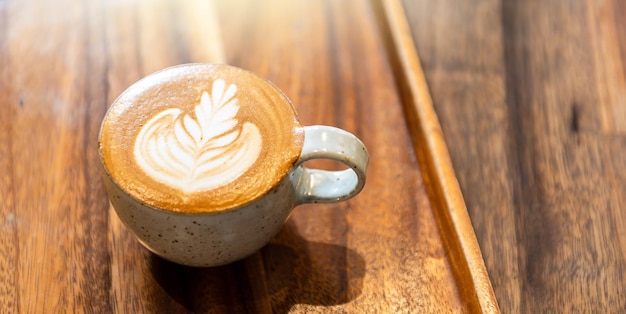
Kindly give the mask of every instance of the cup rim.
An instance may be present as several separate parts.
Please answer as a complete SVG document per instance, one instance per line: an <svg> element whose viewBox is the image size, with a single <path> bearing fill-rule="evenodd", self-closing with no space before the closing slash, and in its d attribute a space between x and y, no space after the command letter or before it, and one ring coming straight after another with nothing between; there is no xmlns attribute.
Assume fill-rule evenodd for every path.
<svg viewBox="0 0 626 314"><path fill-rule="evenodd" d="M247 206L251 203L263 197L276 188L287 178L293 166L299 157L301 152L304 139L304 127L299 120L298 115L290 99L274 84L270 81L261 77L250 71L226 64L196 63L186 63L165 68L152 73L140 79L128 87L112 102L102 120L98 136L98 153L101 166L104 172L118 188L138 202L155 209L172 213L191 214L214 214L233 210ZM267 184L263 187L257 189L258 193L251 197L245 197L245 201L239 201L233 204L222 205L208 210L206 204L198 204L194 210L188 210L190 206L182 210L178 211L169 208L182 208L169 203L165 206L160 206L155 202L143 199L134 191L130 189L119 180L123 173L113 173L108 164L113 157L107 158L105 154L103 135L106 132L115 132L106 129L106 123L111 117L113 111L120 110L116 106L120 100L132 93L141 93L146 84L153 84L165 75L171 75L172 72L193 70L198 71L215 71L220 68L224 68L230 71L235 71L254 78L275 92L280 98L281 103L289 106L285 111L290 113L294 123L293 128L299 128L301 133L298 151L290 161L284 161L283 169L274 174L271 184Z"/></svg>

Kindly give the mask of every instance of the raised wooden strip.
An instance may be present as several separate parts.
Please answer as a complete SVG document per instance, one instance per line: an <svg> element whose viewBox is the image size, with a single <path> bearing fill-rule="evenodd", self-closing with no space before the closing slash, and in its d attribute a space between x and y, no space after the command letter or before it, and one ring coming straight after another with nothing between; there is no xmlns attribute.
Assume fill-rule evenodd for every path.
<svg viewBox="0 0 626 314"><path fill-rule="evenodd" d="M423 174L444 239L450 252L458 286L465 302L484 312L499 312L499 310L476 238L449 155L437 116L434 110L428 88L401 2L394 0L378 2L379 8L382 12L382 29L388 38L387 47L404 106L409 129L410 129L416 154L423 166Z"/></svg>

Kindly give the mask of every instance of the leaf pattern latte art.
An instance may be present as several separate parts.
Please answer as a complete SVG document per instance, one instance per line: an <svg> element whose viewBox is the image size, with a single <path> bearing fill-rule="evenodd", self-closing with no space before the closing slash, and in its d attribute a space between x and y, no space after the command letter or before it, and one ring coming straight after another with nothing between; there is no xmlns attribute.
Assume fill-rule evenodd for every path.
<svg viewBox="0 0 626 314"><path fill-rule="evenodd" d="M238 89L233 83L227 87L224 80L219 79L213 82L211 94L205 91L202 93L200 103L194 107L194 117L178 108L168 108L152 117L140 130L134 146L134 154L136 162L145 173L154 179L177 189L187 194L214 189L226 185L239 177L255 163L261 151L262 139L258 127L250 122L241 123L235 118L239 110L238 99L234 97Z"/></svg>

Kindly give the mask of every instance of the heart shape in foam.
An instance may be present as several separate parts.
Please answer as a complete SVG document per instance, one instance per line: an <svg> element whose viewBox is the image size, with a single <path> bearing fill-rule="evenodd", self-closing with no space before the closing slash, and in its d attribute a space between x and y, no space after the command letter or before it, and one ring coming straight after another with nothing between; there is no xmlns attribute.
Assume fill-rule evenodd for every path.
<svg viewBox="0 0 626 314"><path fill-rule="evenodd" d="M135 141L134 150L135 161L144 172L155 180L177 189L187 194L211 190L226 185L240 176L254 164L261 152L262 137L257 126L249 122L240 123L236 118L239 108L238 99L234 97L238 89L233 83L227 87L223 79L213 81L211 94L205 91L201 94L200 103L194 107L195 118L178 108L168 108L156 114L142 127Z"/></svg>

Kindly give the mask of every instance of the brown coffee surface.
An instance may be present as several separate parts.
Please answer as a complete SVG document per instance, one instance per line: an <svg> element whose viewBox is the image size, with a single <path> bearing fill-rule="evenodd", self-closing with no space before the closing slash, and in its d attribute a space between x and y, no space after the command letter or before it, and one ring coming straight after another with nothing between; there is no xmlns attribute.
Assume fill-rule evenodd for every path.
<svg viewBox="0 0 626 314"><path fill-rule="evenodd" d="M129 195L143 203L162 210L189 213L214 212L235 208L248 203L268 193L288 172L299 157L304 139L304 132L291 103L285 95L272 84L247 71L227 65L187 64L166 69L147 76L130 87L113 102L102 123L99 141L99 149L106 174Z"/></svg>

